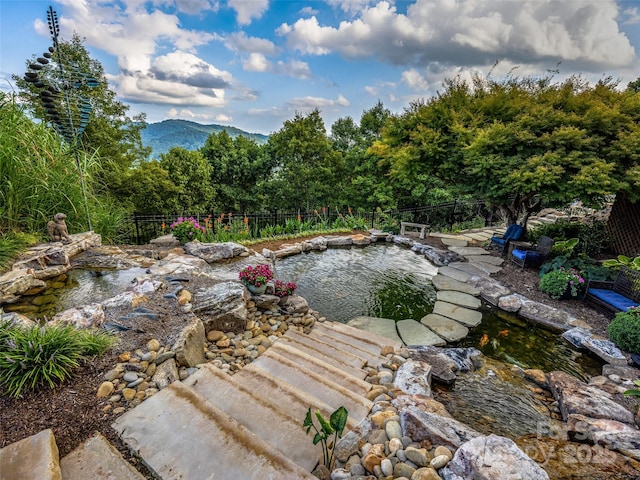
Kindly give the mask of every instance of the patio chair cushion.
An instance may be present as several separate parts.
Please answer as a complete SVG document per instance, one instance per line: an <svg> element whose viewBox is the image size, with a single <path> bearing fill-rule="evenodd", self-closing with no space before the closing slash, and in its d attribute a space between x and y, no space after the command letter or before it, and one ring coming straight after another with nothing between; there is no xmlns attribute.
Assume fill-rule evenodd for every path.
<svg viewBox="0 0 640 480"><path fill-rule="evenodd" d="M632 300L612 290L606 289L589 288L587 293L599 299L621 311L628 311L632 307L638 307L639 303Z"/></svg>
<svg viewBox="0 0 640 480"><path fill-rule="evenodd" d="M536 251L530 251L516 249L512 251L512 255L516 258L522 261L526 259L531 260L543 260L547 255Z"/></svg>

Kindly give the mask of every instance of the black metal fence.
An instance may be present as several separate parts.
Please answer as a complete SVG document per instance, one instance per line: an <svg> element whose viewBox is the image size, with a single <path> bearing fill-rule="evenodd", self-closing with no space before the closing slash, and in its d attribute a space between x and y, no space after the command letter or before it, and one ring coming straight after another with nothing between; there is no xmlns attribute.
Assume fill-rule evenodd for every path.
<svg viewBox="0 0 640 480"><path fill-rule="evenodd" d="M363 228L399 228L401 222L408 222L428 224L431 230L448 231L457 226L465 227L474 224L482 223L485 227L491 225L495 217L493 210L481 200L456 200L452 202L395 210L353 211L349 209L324 208L308 212L304 211L285 212L280 211L249 213L232 213L158 214L142 214L134 212L130 223L121 234L122 242L141 245L159 236L170 233L170 225L181 217L185 218L194 217L201 225L205 225L215 233L217 229L227 228L235 222L242 221L248 226L251 236L258 236L261 230L269 226L285 226L289 221L310 222L332 226L340 219L358 219Z"/></svg>

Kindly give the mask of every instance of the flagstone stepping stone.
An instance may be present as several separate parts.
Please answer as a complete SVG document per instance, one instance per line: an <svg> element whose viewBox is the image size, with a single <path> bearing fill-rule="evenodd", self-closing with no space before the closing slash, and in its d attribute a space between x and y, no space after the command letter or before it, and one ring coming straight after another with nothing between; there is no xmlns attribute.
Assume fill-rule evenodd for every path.
<svg viewBox="0 0 640 480"><path fill-rule="evenodd" d="M482 241L489 240L493 234L491 232L485 231L481 231L483 232L474 232L472 235L477 238L482 239Z"/></svg>
<svg viewBox="0 0 640 480"><path fill-rule="evenodd" d="M376 317L364 316L358 316L347 322L347 325L396 341L402 343L402 340L398 334L396 327L396 323L395 320Z"/></svg>
<svg viewBox="0 0 640 480"><path fill-rule="evenodd" d="M440 240L444 245L449 246L465 247L469 244L466 240L458 238L453 238L441 237Z"/></svg>
<svg viewBox="0 0 640 480"><path fill-rule="evenodd" d="M493 265L489 263L478 261L474 261L472 262L468 262L472 265L483 271L485 275L487 274L491 274L496 273L502 270L502 267L500 266Z"/></svg>
<svg viewBox="0 0 640 480"><path fill-rule="evenodd" d="M489 264L494 265L502 265L506 259L500 257L489 255L470 255L466 256L467 260L472 263L480 262Z"/></svg>
<svg viewBox="0 0 640 480"><path fill-rule="evenodd" d="M464 293L475 296L477 296L480 294L480 290L471 285L447 276L438 274L432 278L432 282L437 290L452 290Z"/></svg>
<svg viewBox="0 0 640 480"><path fill-rule="evenodd" d="M489 237L487 237L481 233L475 232L473 233L469 233L463 234L467 237L471 237L470 238L475 241L482 242L488 240Z"/></svg>
<svg viewBox="0 0 640 480"><path fill-rule="evenodd" d="M463 256L478 255L491 255L488 251L483 248L479 247L457 247L453 246L448 249Z"/></svg>
<svg viewBox="0 0 640 480"><path fill-rule="evenodd" d="M445 266L438 269L438 274L440 274L459 281L462 282L467 282L471 279L471 275L458 269L453 268L449 266Z"/></svg>
<svg viewBox="0 0 640 480"><path fill-rule="evenodd" d="M488 274L487 272L474 264L467 262L451 262L448 266L454 269L460 270L473 276L487 276Z"/></svg>
<svg viewBox="0 0 640 480"><path fill-rule="evenodd" d="M468 328L456 321L440 315L431 313L422 318L421 323L429 328L443 338L448 342L456 342L467 336L469 332Z"/></svg>
<svg viewBox="0 0 640 480"><path fill-rule="evenodd" d="M468 327L474 327L480 324L482 320L482 313L478 311L469 309L458 305L442 301L437 301L434 306L433 313L442 316L450 318Z"/></svg>
<svg viewBox="0 0 640 480"><path fill-rule="evenodd" d="M476 309L480 307L481 301L477 298L473 296L466 293L450 290L441 290L436 292L436 296L437 300L455 304L465 307Z"/></svg>
<svg viewBox="0 0 640 480"><path fill-rule="evenodd" d="M446 341L421 323L411 319L397 321L397 328L404 343L411 346L424 345L441 346L446 345Z"/></svg>

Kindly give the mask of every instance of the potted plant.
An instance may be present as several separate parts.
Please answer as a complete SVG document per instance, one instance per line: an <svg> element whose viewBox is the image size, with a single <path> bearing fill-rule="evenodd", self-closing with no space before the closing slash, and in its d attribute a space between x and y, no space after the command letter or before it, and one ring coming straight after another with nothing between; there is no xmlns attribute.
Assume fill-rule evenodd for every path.
<svg viewBox="0 0 640 480"><path fill-rule="evenodd" d="M281 298L285 298L289 296L289 295L293 295L297 287L297 284L293 282L286 282L282 280L278 279L274 281L274 294Z"/></svg>
<svg viewBox="0 0 640 480"><path fill-rule="evenodd" d="M540 290L546 293L553 299L565 299L578 297L584 291L585 280L580 272L572 268L569 269L562 268L549 272L542 277L540 283Z"/></svg>
<svg viewBox="0 0 640 480"><path fill-rule="evenodd" d="M273 272L268 264L259 264L254 266L250 265L242 269L239 274L239 278L245 285L252 294L261 294L265 293L267 286L267 282L273 279Z"/></svg>

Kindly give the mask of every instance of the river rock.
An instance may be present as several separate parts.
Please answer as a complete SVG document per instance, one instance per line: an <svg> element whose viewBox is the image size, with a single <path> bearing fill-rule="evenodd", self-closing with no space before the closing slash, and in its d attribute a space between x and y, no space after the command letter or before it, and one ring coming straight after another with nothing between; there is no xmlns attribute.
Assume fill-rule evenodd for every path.
<svg viewBox="0 0 640 480"><path fill-rule="evenodd" d="M552 392L559 405L560 410L565 422L570 414L578 414L597 419L610 419L629 424L634 424L634 417L632 413L622 406L614 401L609 393L592 385L587 385L576 378L564 372L555 371L547 374L547 378Z"/></svg>
<svg viewBox="0 0 640 480"><path fill-rule="evenodd" d="M240 333L244 332L247 319L246 296L247 295L245 287L241 283L234 281L225 281L212 286L198 290L193 297L193 312L201 318L206 332L213 330L218 330L226 332Z"/></svg>
<svg viewBox="0 0 640 480"><path fill-rule="evenodd" d="M431 396L431 366L424 362L413 360L408 360L397 369L393 385L397 388L408 394L418 394L426 396Z"/></svg>
<svg viewBox="0 0 640 480"><path fill-rule="evenodd" d="M414 441L419 441L427 440L434 444L457 448L465 442L480 435L479 433L455 419L424 411L415 406L409 406L402 409L400 413L401 424L403 432L410 437Z"/></svg>
<svg viewBox="0 0 640 480"><path fill-rule="evenodd" d="M517 312L522 306L523 302L526 298L519 294L509 294L511 295L502 296L498 298L497 302L497 306L502 310L509 312Z"/></svg>
<svg viewBox="0 0 640 480"><path fill-rule="evenodd" d="M175 356L178 366L192 367L205 362L204 352L205 348L205 332L203 323L198 317L193 317L189 320L189 324L182 329L172 348L175 352Z"/></svg>
<svg viewBox="0 0 640 480"><path fill-rule="evenodd" d="M445 480L464 480L473 478L479 480L549 480L548 474L533 460L522 451L512 440L492 434L487 436L479 436L461 445L448 465L439 472L441 477Z"/></svg>

